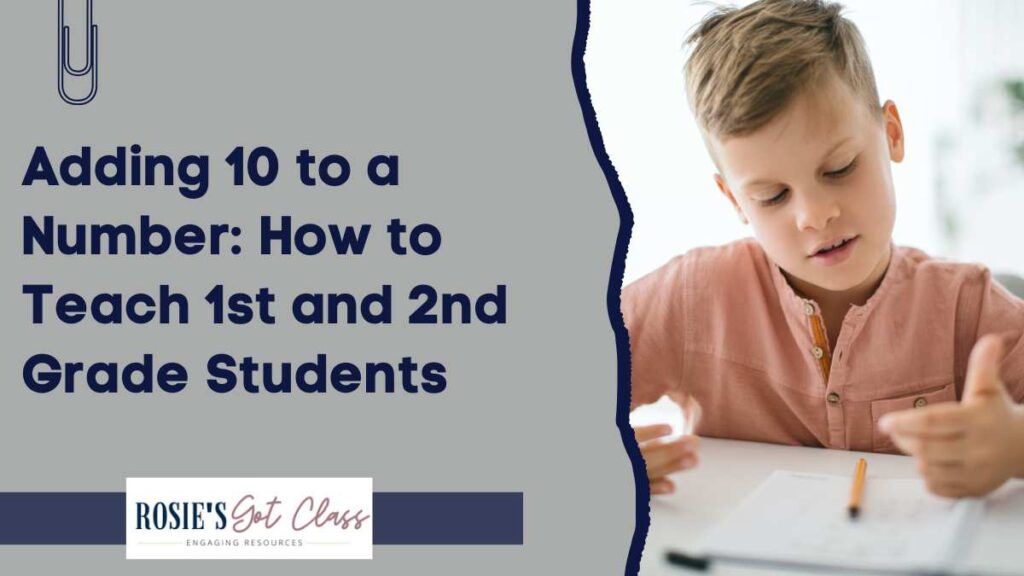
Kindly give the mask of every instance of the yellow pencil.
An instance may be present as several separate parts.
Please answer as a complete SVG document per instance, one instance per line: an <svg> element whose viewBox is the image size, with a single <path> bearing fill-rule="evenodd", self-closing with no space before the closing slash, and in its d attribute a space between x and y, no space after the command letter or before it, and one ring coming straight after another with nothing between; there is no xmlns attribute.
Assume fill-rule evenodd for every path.
<svg viewBox="0 0 1024 576"><path fill-rule="evenodd" d="M867 461L861 457L858 461L855 473L855 477L852 486L848 507L849 517L853 519L857 518L859 514L864 486L866 478Z"/></svg>

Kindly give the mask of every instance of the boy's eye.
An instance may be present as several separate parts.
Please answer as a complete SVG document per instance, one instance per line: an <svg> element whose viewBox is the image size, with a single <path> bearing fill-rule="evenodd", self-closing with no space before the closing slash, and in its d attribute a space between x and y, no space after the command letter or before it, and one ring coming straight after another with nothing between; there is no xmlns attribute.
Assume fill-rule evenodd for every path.
<svg viewBox="0 0 1024 576"><path fill-rule="evenodd" d="M857 162L857 158L854 158L848 165L838 170L833 171L824 173L827 178L840 178L852 172L855 167Z"/></svg>
<svg viewBox="0 0 1024 576"><path fill-rule="evenodd" d="M763 206L771 206L779 203L784 200L789 190L788 188L784 188L784 189L774 196L768 199L758 201Z"/></svg>

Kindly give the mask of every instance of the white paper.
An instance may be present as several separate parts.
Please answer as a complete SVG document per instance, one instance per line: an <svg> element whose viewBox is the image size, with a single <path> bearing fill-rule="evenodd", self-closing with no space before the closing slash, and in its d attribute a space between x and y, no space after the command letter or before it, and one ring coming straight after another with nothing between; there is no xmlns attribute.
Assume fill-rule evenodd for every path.
<svg viewBox="0 0 1024 576"><path fill-rule="evenodd" d="M712 557L878 571L951 571L983 508L983 501L975 499L951 500L930 495L921 479L868 479L865 486L859 518L849 519L847 507L853 476L847 477L776 471L709 534L703 545L705 553Z"/></svg>

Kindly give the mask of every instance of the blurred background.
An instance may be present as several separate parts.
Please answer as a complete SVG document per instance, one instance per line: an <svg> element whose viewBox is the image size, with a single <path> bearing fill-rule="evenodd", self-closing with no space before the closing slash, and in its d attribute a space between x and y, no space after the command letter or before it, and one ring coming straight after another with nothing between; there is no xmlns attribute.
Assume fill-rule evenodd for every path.
<svg viewBox="0 0 1024 576"><path fill-rule="evenodd" d="M890 98L898 105L906 134L906 157L892 167L898 206L894 242L917 247L934 256L985 264L996 273L1024 277L1024 33L1024 0L847 0L845 15L858 26L867 44L882 102ZM714 170L686 104L683 76L686 33L712 8L712 3L681 0L591 0L591 29L584 58L588 85L606 148L628 197L635 218L623 282L628 283L693 247L726 243L752 234L739 221L712 181Z"/></svg>

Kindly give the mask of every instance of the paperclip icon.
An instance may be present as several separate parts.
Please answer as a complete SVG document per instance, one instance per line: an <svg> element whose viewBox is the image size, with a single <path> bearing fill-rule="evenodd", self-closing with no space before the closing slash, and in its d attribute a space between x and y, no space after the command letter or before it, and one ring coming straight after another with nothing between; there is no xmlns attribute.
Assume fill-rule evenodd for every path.
<svg viewBox="0 0 1024 576"><path fill-rule="evenodd" d="M58 91L61 98L70 105L83 105L93 100L98 90L98 28L93 22L93 0L86 0L87 51L85 64L80 68L76 68L71 64L70 53L70 28L65 23L64 16L65 0L57 0L58 10ZM90 75L89 91L83 98L75 98L68 94L65 85L65 79L67 75L78 77Z"/></svg>

